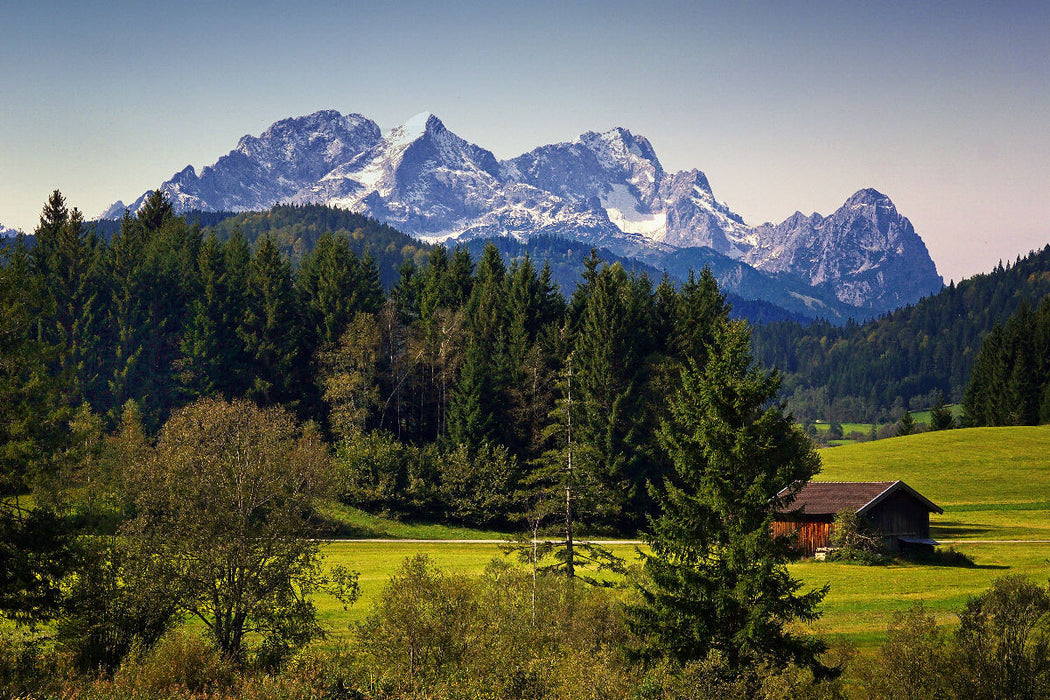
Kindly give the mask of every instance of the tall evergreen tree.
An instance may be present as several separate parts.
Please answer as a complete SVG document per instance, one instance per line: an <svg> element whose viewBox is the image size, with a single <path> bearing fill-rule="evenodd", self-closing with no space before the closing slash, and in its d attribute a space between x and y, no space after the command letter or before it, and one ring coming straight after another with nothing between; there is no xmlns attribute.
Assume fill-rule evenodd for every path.
<svg viewBox="0 0 1050 700"><path fill-rule="evenodd" d="M610 496L616 500L616 509L620 514L615 525L638 524L639 506L644 499L647 479L645 450L648 442L644 412L640 410L647 378L647 361L650 341L647 324L650 315L651 291L643 281L632 280L619 264L603 267L595 273L575 335L574 352L578 362L579 399L581 406L579 438L593 447Z"/></svg>
<svg viewBox="0 0 1050 700"><path fill-rule="evenodd" d="M448 440L452 445L460 444L472 448L487 442L512 446L513 427L505 417L505 400L509 382L509 364L507 351L506 304L505 283L506 269L499 251L493 245L488 244L478 264L476 278L465 311L465 351L459 379L450 399L448 419Z"/></svg>
<svg viewBox="0 0 1050 700"><path fill-rule="evenodd" d="M295 402L297 397L296 386L303 363L300 353L301 328L300 319L289 262L282 256L273 240L268 237L262 240L249 265L247 284L246 313L239 331L249 357L253 383L248 393L256 402L264 406Z"/></svg>
<svg viewBox="0 0 1050 700"><path fill-rule="evenodd" d="M631 623L652 653L683 662L719 654L729 673L742 676L761 661L780 666L792 662L826 672L817 659L825 645L791 631L792 622L813 620L827 588L799 595L802 583L792 578L787 569L788 541L772 536L770 528L774 516L819 469L819 459L799 426L776 405L770 405L778 391L779 377L756 367L751 356L749 331L743 322L722 322L714 335L711 355L703 368L691 358L682 374L682 386L670 399L672 417L661 426L659 438L673 465L673 471L655 491L661 509L646 537L653 553L644 556L645 581L640 586L642 602L629 610Z"/></svg>
<svg viewBox="0 0 1050 700"><path fill-rule="evenodd" d="M227 266L228 248L211 235L201 245L198 258L200 292L192 302L189 319L182 341L182 378L191 399L218 393L229 399L240 396L243 391L239 378L244 374L245 352L244 343L236 332L244 313L243 282L238 282Z"/></svg>
<svg viewBox="0 0 1050 700"><path fill-rule="evenodd" d="M37 272L42 277L46 291L54 301L53 313L41 319L44 340L55 346L56 374L62 390L64 404L71 410L85 400L99 401L93 394L100 371L98 360L102 351L97 342L98 324L102 310L99 296L100 286L97 269L98 241L85 227L81 213L76 209L67 211L63 195L56 189L45 206L36 233L36 245L32 251Z"/></svg>
<svg viewBox="0 0 1050 700"><path fill-rule="evenodd" d="M160 192L153 192L135 218L127 214L108 251L106 271L109 278L108 322L111 343L108 405L103 407L114 421L127 400L139 400L148 429L156 428L171 409L177 386L175 376L191 302L198 291L197 253L200 243L200 231L190 229L182 219L174 216L171 205Z"/></svg>

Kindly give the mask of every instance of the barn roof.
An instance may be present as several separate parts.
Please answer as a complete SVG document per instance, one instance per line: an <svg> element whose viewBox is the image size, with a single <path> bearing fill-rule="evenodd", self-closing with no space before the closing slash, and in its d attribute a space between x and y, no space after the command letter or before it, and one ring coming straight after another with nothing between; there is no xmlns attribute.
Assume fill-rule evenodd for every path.
<svg viewBox="0 0 1050 700"><path fill-rule="evenodd" d="M943 514L943 510L903 482L899 480L876 482L807 482L802 488L791 505L781 511L785 513L793 512L801 509L806 515L832 515L843 510L850 510L862 515L895 492L903 491L932 512ZM784 489L778 495L784 494L788 489Z"/></svg>

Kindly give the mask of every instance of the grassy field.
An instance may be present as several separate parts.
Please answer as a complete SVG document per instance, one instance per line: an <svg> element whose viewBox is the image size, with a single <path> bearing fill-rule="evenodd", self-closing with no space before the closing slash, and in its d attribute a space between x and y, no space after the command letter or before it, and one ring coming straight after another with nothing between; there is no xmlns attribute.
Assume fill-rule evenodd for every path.
<svg viewBox="0 0 1050 700"><path fill-rule="evenodd" d="M824 468L817 478L824 481L868 481L901 479L944 509L944 515L931 515L931 534L938 539L1012 539L1031 540L1050 539L1050 426L1029 427L979 428L934 432L820 450Z"/></svg>
<svg viewBox="0 0 1050 700"><path fill-rule="evenodd" d="M945 515L931 517L934 538L961 540L955 547L973 558L977 566L968 568L907 564L873 567L806 561L790 565L792 573L802 579L807 589L830 584L821 619L811 630L832 638L848 637L864 648L879 643L894 613L921 599L946 623L955 622L954 614L970 596L984 590L995 577L1018 572L1044 584L1050 574L1050 545L1033 541L1050 538L1050 428L986 428L929 433L821 450L824 467L819 480L903 480L945 509ZM329 517L348 522L375 537L427 538L447 541L419 543L332 542L324 547L330 559L360 572L362 599L346 612L331 598L318 600L321 616L337 636L346 632L350 624L365 617L385 584L406 557L425 552L440 568L461 573L479 574L494 557L503 557L496 544L462 544L446 540L499 538L497 534L430 525L418 526L388 521L348 509ZM612 549L629 560L637 556L634 545L619 545ZM981 544L984 539L1030 541L1024 544Z"/></svg>

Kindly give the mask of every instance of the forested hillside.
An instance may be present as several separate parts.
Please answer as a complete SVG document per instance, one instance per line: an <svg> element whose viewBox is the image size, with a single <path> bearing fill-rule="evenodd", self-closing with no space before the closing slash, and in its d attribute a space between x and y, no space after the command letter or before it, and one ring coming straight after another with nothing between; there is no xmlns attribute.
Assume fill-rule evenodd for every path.
<svg viewBox="0 0 1050 700"><path fill-rule="evenodd" d="M1033 308L1050 290L1050 245L1016 262L960 282L914 304L862 325L851 323L839 328L822 322L806 326L795 323L774 323L755 326L753 338L757 358L768 366L779 368L785 375L781 394L799 419L823 418L832 420L893 421L906 409L919 410L933 406L941 392L949 401L961 401L982 341L996 324L1003 324L1024 302Z"/></svg>

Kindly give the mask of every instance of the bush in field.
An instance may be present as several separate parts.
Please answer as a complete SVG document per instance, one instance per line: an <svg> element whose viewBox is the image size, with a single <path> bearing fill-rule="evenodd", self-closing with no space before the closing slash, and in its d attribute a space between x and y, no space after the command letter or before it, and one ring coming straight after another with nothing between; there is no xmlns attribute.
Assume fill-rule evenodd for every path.
<svg viewBox="0 0 1050 700"><path fill-rule="evenodd" d="M356 644L367 659L357 675L373 679L376 687L394 697L461 697L533 698L554 697L627 697L632 686L632 673L618 650L625 637L618 604L606 591L592 590L558 576L541 576L534 584L532 576L495 561L482 577L456 576L435 568L424 555L406 560L382 594L374 613L357 628Z"/></svg>
<svg viewBox="0 0 1050 700"><path fill-rule="evenodd" d="M1050 697L1050 589L1038 586L1022 575L997 578L987 591L970 599L960 613L958 629L950 636L938 627L932 614L920 603L895 617L877 657L867 664L858 664L855 674L870 698L955 698L962 700L1033 700Z"/></svg>
<svg viewBox="0 0 1050 700"><path fill-rule="evenodd" d="M506 524L515 506L514 495L520 470L517 461L505 446L485 443L470 450L464 445L441 446L434 444L419 446L404 444L385 433L359 433L340 442L335 462L336 493L343 502L365 510L399 517L449 521L477 527Z"/></svg>
<svg viewBox="0 0 1050 700"><path fill-rule="evenodd" d="M933 614L920 602L908 609L897 613L887 631L886 639L873 662L861 665L856 672L870 695L879 698L898 698L902 700L921 700L950 697L949 673L951 652L950 639L937 625Z"/></svg>
<svg viewBox="0 0 1050 700"><path fill-rule="evenodd" d="M999 698L1034 699L1050 697L1050 591L1033 583L1024 576L1004 576L994 581L989 590L969 600L960 615L960 624L955 636L956 657L954 683L958 696L973 700Z"/></svg>
<svg viewBox="0 0 1050 700"><path fill-rule="evenodd" d="M835 514L830 544L836 549L827 557L831 560L853 562L871 565L888 563L891 559L886 552L882 536L866 518L851 510L844 510Z"/></svg>
<svg viewBox="0 0 1050 700"><path fill-rule="evenodd" d="M201 694L231 688L237 680L236 668L220 653L213 641L183 628L168 632L149 652L132 653L112 679L115 687L123 687L149 697L164 697L180 690Z"/></svg>

